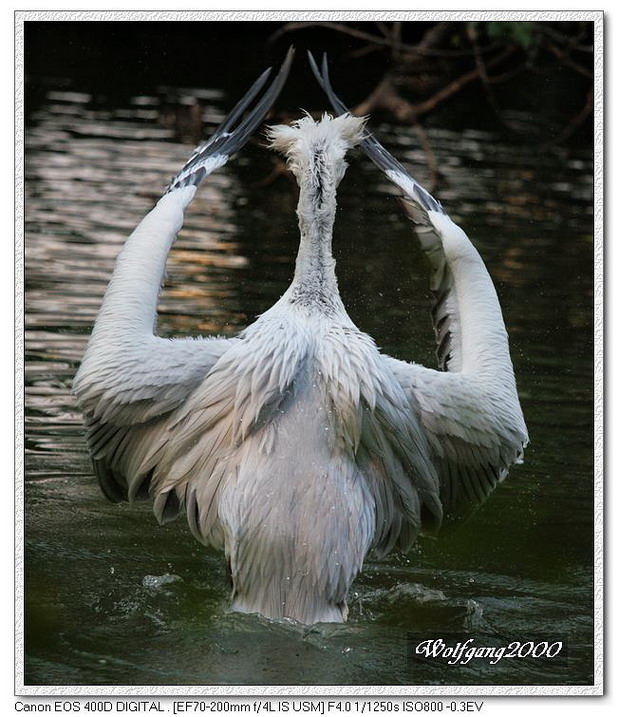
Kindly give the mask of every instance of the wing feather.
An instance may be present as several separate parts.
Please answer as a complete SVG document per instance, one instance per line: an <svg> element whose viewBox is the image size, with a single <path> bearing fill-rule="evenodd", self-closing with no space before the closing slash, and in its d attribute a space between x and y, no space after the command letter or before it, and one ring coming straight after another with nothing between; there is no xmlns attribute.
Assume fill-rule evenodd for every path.
<svg viewBox="0 0 618 717"><path fill-rule="evenodd" d="M449 521L465 518L483 503L504 478L512 465L522 461L523 450L528 440L526 428L518 404L515 408L505 397L501 386L489 384L472 376L437 371L388 357L388 365L400 384L417 405L440 481L440 498L445 510L445 518Z"/></svg>
<svg viewBox="0 0 618 717"><path fill-rule="evenodd" d="M79 404L83 410L87 441L97 477L105 494L112 500L130 500L147 497L150 475L160 459L162 451L172 437L170 430L173 426L175 411L187 401L222 355L236 343L236 339L177 340L172 342L154 337L150 351L146 352L142 361L137 353L132 363L125 357L114 359L110 356L107 363L111 374L117 376L118 393L114 392L111 386L97 380L97 371L87 366L75 388ZM166 366L171 366L163 384L158 387L150 384L154 376L162 375ZM182 368L174 363L182 356ZM170 516L170 505L165 516Z"/></svg>

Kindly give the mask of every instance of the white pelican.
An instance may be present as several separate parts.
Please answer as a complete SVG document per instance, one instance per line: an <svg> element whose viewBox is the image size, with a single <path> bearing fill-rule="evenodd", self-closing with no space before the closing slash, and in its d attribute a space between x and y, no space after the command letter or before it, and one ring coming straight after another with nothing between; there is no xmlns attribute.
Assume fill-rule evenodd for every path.
<svg viewBox="0 0 618 717"><path fill-rule="evenodd" d="M293 281L283 297L235 338L163 339L154 334L157 301L168 252L199 183L244 144L276 98L291 63L290 53L275 81L245 120L233 127L267 80L263 74L209 142L198 148L155 207L131 234L120 255L73 387L84 415L95 471L105 494L114 501L152 497L156 518L164 523L183 511L197 540L225 551L233 582L232 609L277 619L290 618L304 624L346 620L348 590L370 550L379 558L396 547L406 551L422 530L436 530L445 518L458 519L482 503L520 457L527 441L499 301L482 260L463 231L450 220L441 207L364 129L365 120L347 114L315 122L308 115L290 125L269 128L270 146L284 154L299 186L298 213L300 242ZM434 313L440 371L388 357L350 319L339 295L331 246L338 185L345 173L345 152L358 143L399 187L433 271ZM326 73L312 63L316 75L340 112Z"/></svg>

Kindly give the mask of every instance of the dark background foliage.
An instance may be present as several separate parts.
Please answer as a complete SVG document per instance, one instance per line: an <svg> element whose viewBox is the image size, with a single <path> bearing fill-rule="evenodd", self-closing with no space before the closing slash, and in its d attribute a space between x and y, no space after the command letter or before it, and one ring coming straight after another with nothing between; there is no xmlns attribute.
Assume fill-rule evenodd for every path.
<svg viewBox="0 0 618 717"><path fill-rule="evenodd" d="M334 85L350 107L369 114L387 113L390 118L419 127L426 126L473 127L503 132L511 140L544 144L591 143L592 134L592 96L593 26L591 22L295 22L105 21L47 22L35 20L25 24L26 110L33 110L50 85L91 92L95 102L116 104L136 93L151 92L163 86L219 87L237 96L263 66L280 61L291 43L298 48L292 75L277 106L295 112L299 106L314 112L326 108L325 101L309 70L305 52L308 48L317 56L328 52Z"/></svg>

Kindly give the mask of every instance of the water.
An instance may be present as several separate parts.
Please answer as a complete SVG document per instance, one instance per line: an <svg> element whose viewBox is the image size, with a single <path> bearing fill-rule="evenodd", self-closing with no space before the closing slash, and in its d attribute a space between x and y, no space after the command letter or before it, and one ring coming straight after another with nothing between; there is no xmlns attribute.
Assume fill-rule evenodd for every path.
<svg viewBox="0 0 618 717"><path fill-rule="evenodd" d="M159 97L135 97L126 107L97 107L86 94L50 92L31 118L26 132L25 463L25 685L587 685L593 681L593 555L592 168L589 152L502 145L488 133L433 130L429 136L444 173L438 194L451 214L472 235L496 282L508 326L522 403L531 438L525 462L467 524L438 538L422 538L410 554L368 563L352 589L349 623L305 628L227 612L228 587L223 556L196 543L182 520L159 528L147 505L112 505L104 499L93 479L71 383L121 244L192 150L191 90L178 92L173 105ZM297 243L294 183L277 173L277 158L255 144L206 182L189 209L186 224L169 258L167 284L160 303L159 331L162 335L235 334L279 298L290 280ZM341 186L335 243L341 292L352 318L389 354L434 365L427 269L414 237L387 182L370 163L356 154ZM418 635L445 637L462 633L482 645L529 639L562 639L569 643L567 661L503 660L493 666L481 660L457 667L407 659L408 644ZM378 134L401 160L418 168L418 179L428 180L424 157L406 130L378 124ZM215 92L201 92L209 133L232 103Z"/></svg>

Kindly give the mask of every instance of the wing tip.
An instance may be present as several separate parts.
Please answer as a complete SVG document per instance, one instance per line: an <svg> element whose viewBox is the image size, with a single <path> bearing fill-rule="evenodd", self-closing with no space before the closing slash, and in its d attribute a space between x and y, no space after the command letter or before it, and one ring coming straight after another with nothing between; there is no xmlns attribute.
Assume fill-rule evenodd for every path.
<svg viewBox="0 0 618 717"><path fill-rule="evenodd" d="M279 95L287 78L295 53L295 47L291 45L277 74L269 86L256 101L272 72L272 67L266 68L227 116L210 138L196 148L187 162L166 188L165 193L191 185L197 186L213 171L226 163L229 157L244 146L271 108ZM253 109L242 119L243 115L253 102Z"/></svg>

